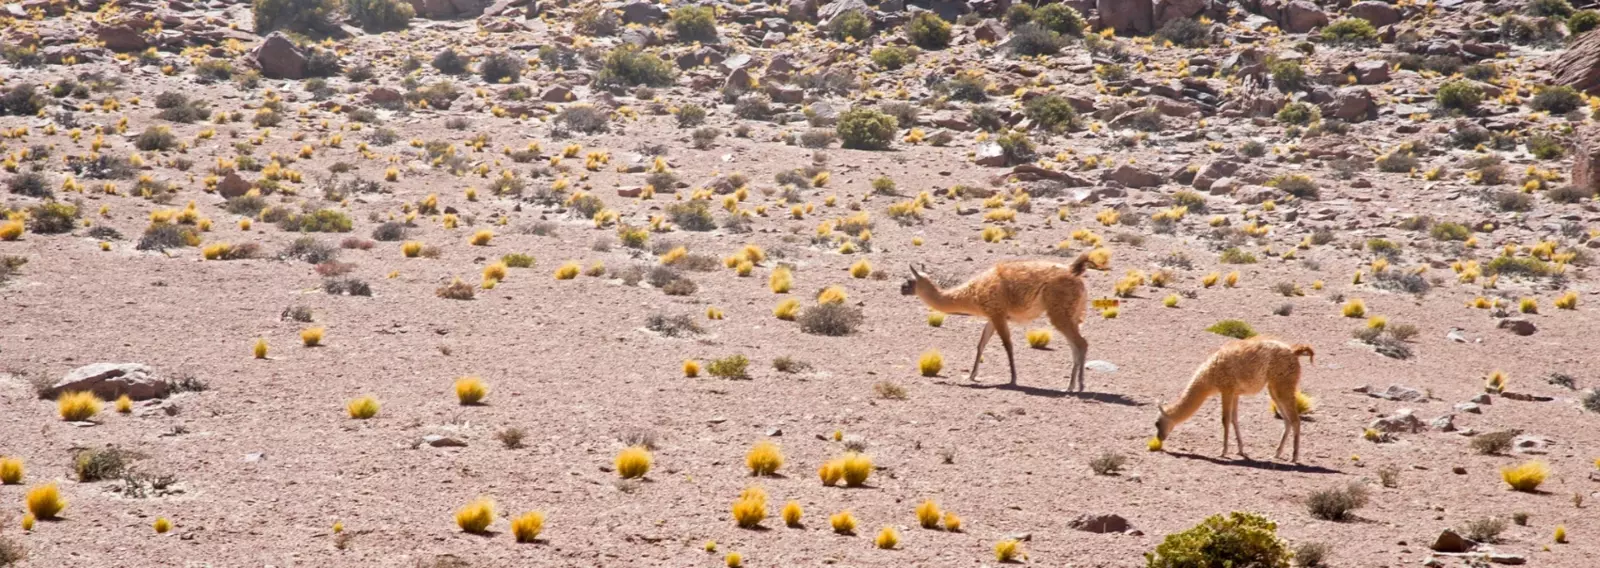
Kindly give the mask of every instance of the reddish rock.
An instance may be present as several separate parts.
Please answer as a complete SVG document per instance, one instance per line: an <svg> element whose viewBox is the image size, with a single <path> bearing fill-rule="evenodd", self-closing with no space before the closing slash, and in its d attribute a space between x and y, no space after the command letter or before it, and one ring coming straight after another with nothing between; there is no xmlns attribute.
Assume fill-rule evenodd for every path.
<svg viewBox="0 0 1600 568"><path fill-rule="evenodd" d="M1113 28L1119 33L1126 33L1149 34L1156 29L1154 19L1154 7L1151 0L1097 0L1096 9L1103 27Z"/></svg>
<svg viewBox="0 0 1600 568"><path fill-rule="evenodd" d="M274 32L252 51L250 56L258 65L263 75L270 78L297 79L303 78L305 74L306 58L282 32Z"/></svg>
<svg viewBox="0 0 1600 568"><path fill-rule="evenodd" d="M1591 95L1600 94L1600 34L1590 32L1581 36L1557 56L1550 67L1554 84L1570 86Z"/></svg>

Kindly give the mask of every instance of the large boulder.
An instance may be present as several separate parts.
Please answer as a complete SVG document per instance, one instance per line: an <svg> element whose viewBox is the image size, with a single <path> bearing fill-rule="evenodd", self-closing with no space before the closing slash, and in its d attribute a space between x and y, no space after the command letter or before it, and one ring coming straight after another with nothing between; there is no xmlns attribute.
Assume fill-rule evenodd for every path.
<svg viewBox="0 0 1600 568"><path fill-rule="evenodd" d="M1328 24L1329 20L1326 14L1314 3L1307 0L1293 0L1282 8L1280 23L1282 30L1289 33L1305 33Z"/></svg>
<svg viewBox="0 0 1600 568"><path fill-rule="evenodd" d="M1115 169L1106 171L1102 176L1102 181L1115 182L1125 187L1134 188L1156 187L1162 184L1163 180L1162 176L1131 164L1124 164Z"/></svg>
<svg viewBox="0 0 1600 568"><path fill-rule="evenodd" d="M1077 530L1094 533L1120 533L1127 532L1131 527L1127 520L1120 515L1112 514L1084 514L1070 521L1068 526Z"/></svg>
<svg viewBox="0 0 1600 568"><path fill-rule="evenodd" d="M1225 159L1219 159L1209 163L1198 171L1192 182L1192 186L1198 191L1209 191L1214 183L1219 180L1231 176L1244 166L1241 162Z"/></svg>
<svg viewBox="0 0 1600 568"><path fill-rule="evenodd" d="M667 20L667 11L657 3L644 0L630 0L620 7L622 23L629 24L651 25ZM814 6L816 2L810 2Z"/></svg>
<svg viewBox="0 0 1600 568"><path fill-rule="evenodd" d="M826 25L835 18L848 12L854 11L869 17L873 12L871 7L862 0L834 0L821 8L817 13L821 25Z"/></svg>
<svg viewBox="0 0 1600 568"><path fill-rule="evenodd" d="M109 400L125 395L134 400L142 400L166 396L171 388L171 383L156 374L154 370L142 364L130 363L97 363L74 369L50 387L44 394L52 398L67 392L92 392L101 398Z"/></svg>
<svg viewBox="0 0 1600 568"><path fill-rule="evenodd" d="M1097 0L1096 9L1100 18L1101 26L1114 29L1119 33L1149 34L1155 30L1154 8L1152 0Z"/></svg>
<svg viewBox="0 0 1600 568"><path fill-rule="evenodd" d="M1337 118L1347 122L1359 122L1376 118L1378 113L1378 106L1371 92L1361 87L1346 87L1337 91L1332 100L1320 106L1324 116Z"/></svg>
<svg viewBox="0 0 1600 568"><path fill-rule="evenodd" d="M1571 178L1574 186L1592 191L1600 191L1600 128L1589 127L1584 132L1578 143L1573 166L1571 172Z"/></svg>
<svg viewBox="0 0 1600 568"><path fill-rule="evenodd" d="M483 14L491 4L490 0L409 0L417 16L430 19L450 19L466 17L476 17Z"/></svg>
<svg viewBox="0 0 1600 568"><path fill-rule="evenodd" d="M1365 0L1352 5L1346 13L1351 17L1365 19L1375 27L1387 26L1400 22L1402 18L1398 10L1388 3L1374 0Z"/></svg>
<svg viewBox="0 0 1600 568"><path fill-rule="evenodd" d="M251 59L255 61L264 76L279 79L299 79L305 76L307 59L294 44L281 32L273 32L259 45L250 54Z"/></svg>
<svg viewBox="0 0 1600 568"><path fill-rule="evenodd" d="M1211 0L1154 0L1153 9L1153 25L1158 29L1169 21L1180 19L1192 18L1204 12L1211 3Z"/></svg>
<svg viewBox="0 0 1600 568"><path fill-rule="evenodd" d="M141 31L132 24L124 22L108 25L95 25L94 30L97 39L104 44L104 47L113 51L122 53L143 51L151 45Z"/></svg>

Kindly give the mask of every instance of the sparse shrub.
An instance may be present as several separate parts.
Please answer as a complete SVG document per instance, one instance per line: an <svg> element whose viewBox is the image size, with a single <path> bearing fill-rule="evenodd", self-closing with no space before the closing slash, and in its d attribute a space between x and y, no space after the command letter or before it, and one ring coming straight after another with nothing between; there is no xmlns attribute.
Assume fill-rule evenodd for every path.
<svg viewBox="0 0 1600 568"><path fill-rule="evenodd" d="M519 428L507 428L496 432L495 437L507 449L517 449L523 447L523 441L526 436L526 432Z"/></svg>
<svg viewBox="0 0 1600 568"><path fill-rule="evenodd" d="M690 103L680 107L676 115L678 128L691 128L699 126L705 122L707 112L705 108L697 104Z"/></svg>
<svg viewBox="0 0 1600 568"><path fill-rule="evenodd" d="M1361 18L1344 18L1333 22L1321 29L1321 37L1324 42L1332 44L1353 45L1369 45L1377 43L1378 39L1377 32L1370 22Z"/></svg>
<svg viewBox="0 0 1600 568"><path fill-rule="evenodd" d="M856 327L865 320L859 308L838 303L824 303L804 310L798 318L802 332L811 334L829 336L844 336L853 333Z"/></svg>
<svg viewBox="0 0 1600 568"><path fill-rule="evenodd" d="M999 145L1008 165L1013 165L1029 163L1037 159L1037 152L1034 144L1024 132L1014 131L995 138L995 143Z"/></svg>
<svg viewBox="0 0 1600 568"><path fill-rule="evenodd" d="M1569 17L1566 22L1568 28L1573 36L1581 35L1600 26L1600 11L1592 10L1582 10L1576 12Z"/></svg>
<svg viewBox="0 0 1600 568"><path fill-rule="evenodd" d="M1568 0L1531 0L1527 5L1527 12L1531 15L1539 17L1551 17L1566 18L1572 15L1574 10Z"/></svg>
<svg viewBox="0 0 1600 568"><path fill-rule="evenodd" d="M845 148L869 150L880 150L888 147L898 127L897 122L892 116L869 108L852 108L839 115L836 131Z"/></svg>
<svg viewBox="0 0 1600 568"><path fill-rule="evenodd" d="M996 543L994 550L994 554L997 562L1002 563L1012 563L1021 553L1021 544L1019 540L1008 538Z"/></svg>
<svg viewBox="0 0 1600 568"><path fill-rule="evenodd" d="M28 225L33 232L41 234L57 234L70 232L77 224L79 216L79 207L73 204L54 201L49 201L29 208Z"/></svg>
<svg viewBox="0 0 1600 568"><path fill-rule="evenodd" d="M467 58L458 53L453 47L447 47L438 53L437 53L430 63L433 67L441 73L448 75L458 75L465 74L468 69L468 62Z"/></svg>
<svg viewBox="0 0 1600 568"><path fill-rule="evenodd" d="M646 319L646 328L667 337L678 337L688 335L698 335L704 331L692 316L686 315L668 316L661 314L655 314ZM675 277L663 282L660 287L664 287L672 282L676 281L680 278Z"/></svg>
<svg viewBox="0 0 1600 568"><path fill-rule="evenodd" d="M1145 555L1147 568L1184 568L1226 566L1284 567L1288 564L1291 554L1286 543L1276 536L1276 524L1262 516L1250 513L1232 512L1226 516L1214 515L1195 527L1183 532L1168 535L1154 552Z"/></svg>
<svg viewBox="0 0 1600 568"><path fill-rule="evenodd" d="M1268 68L1274 83L1286 92L1292 92L1302 90L1306 85L1305 71L1297 62L1289 60L1271 62Z"/></svg>
<svg viewBox="0 0 1600 568"><path fill-rule="evenodd" d="M1548 466L1541 461L1531 461L1515 466L1509 466L1501 469L1502 479L1515 490L1525 492L1535 492L1539 485L1543 483L1548 474Z"/></svg>
<svg viewBox="0 0 1600 568"><path fill-rule="evenodd" d="M148 151L164 151L170 149L176 145L176 136L165 126L149 126L136 138L135 145L139 150Z"/></svg>
<svg viewBox="0 0 1600 568"><path fill-rule="evenodd" d="M849 535L854 534L854 530L856 525L856 521L852 514L848 511L843 511L830 517L830 525L835 533Z"/></svg>
<svg viewBox="0 0 1600 568"><path fill-rule="evenodd" d="M1283 174L1273 178L1267 182L1268 186L1276 188L1301 199L1316 200L1320 198L1320 189L1317 183L1308 176L1300 174Z"/></svg>
<svg viewBox="0 0 1600 568"><path fill-rule="evenodd" d="M1506 528L1506 523L1504 519L1492 517L1471 520L1463 526L1462 535L1474 541L1486 543L1494 543L1498 541L1500 535Z"/></svg>
<svg viewBox="0 0 1600 568"><path fill-rule="evenodd" d="M706 367L706 371L712 376L725 379L750 379L747 370L749 361L746 356L739 354L729 356L711 361Z"/></svg>
<svg viewBox="0 0 1600 568"><path fill-rule="evenodd" d="M1055 95L1044 95L1029 100L1024 106L1025 112L1031 121L1048 131L1056 133L1063 132L1072 128L1077 119L1077 114L1073 107L1065 98Z"/></svg>
<svg viewBox="0 0 1600 568"><path fill-rule="evenodd" d="M1015 28L1009 41L1012 53L1021 56L1053 55L1059 53L1063 46L1064 42L1060 34L1046 29L1037 23L1029 22Z"/></svg>
<svg viewBox="0 0 1600 568"><path fill-rule="evenodd" d="M1256 336L1257 334L1251 325L1246 322L1240 320L1230 319L1226 319L1218 322L1207 328L1207 331L1221 335L1238 339L1245 339Z"/></svg>
<svg viewBox="0 0 1600 568"><path fill-rule="evenodd" d="M867 456L858 452L848 452L838 460L843 481L850 487L859 487L864 485L873 469L872 460Z"/></svg>
<svg viewBox="0 0 1600 568"><path fill-rule="evenodd" d="M874 31L872 21L858 10L849 10L837 15L829 22L829 31L836 40L867 40L872 36Z"/></svg>
<svg viewBox="0 0 1600 568"><path fill-rule="evenodd" d="M920 48L934 50L943 49L949 45L951 38L951 25L934 13L925 11L916 13L907 24L907 37Z"/></svg>
<svg viewBox="0 0 1600 568"><path fill-rule="evenodd" d="M907 397L907 393L904 387L889 381L881 381L875 383L873 389L875 394L880 398L890 400L905 400Z"/></svg>
<svg viewBox="0 0 1600 568"><path fill-rule="evenodd" d="M519 81L525 64L522 58L505 52L498 52L485 57L479 65L479 73L484 81L491 84L512 83Z"/></svg>
<svg viewBox="0 0 1600 568"><path fill-rule="evenodd" d="M609 117L606 112L590 104L576 104L564 107L555 115L554 122L573 131L589 134L609 131Z"/></svg>
<svg viewBox="0 0 1600 568"><path fill-rule="evenodd" d="M255 31L260 34L280 29L302 32L328 31L333 28L333 18L339 7L337 0L252 0L251 4L255 25Z"/></svg>
<svg viewBox="0 0 1600 568"><path fill-rule="evenodd" d="M1543 133L1539 133L1528 136L1525 141L1528 150L1535 158L1543 160L1550 160L1562 158L1566 152L1565 145L1559 137Z"/></svg>
<svg viewBox="0 0 1600 568"><path fill-rule="evenodd" d="M17 458L0 458L0 484L9 485L16 485L22 482L24 475L24 465L21 459Z"/></svg>
<svg viewBox="0 0 1600 568"><path fill-rule="evenodd" d="M1169 21L1156 31L1156 35L1170 41L1174 44L1192 48L1204 47L1210 43L1210 28L1196 20L1188 18L1176 18Z"/></svg>
<svg viewBox="0 0 1600 568"><path fill-rule="evenodd" d="M1554 115L1563 115L1584 106L1584 97L1573 87L1563 85L1545 86L1537 93L1529 103L1530 107L1537 111L1544 111Z"/></svg>
<svg viewBox="0 0 1600 568"><path fill-rule="evenodd" d="M311 213L290 215L277 222L280 229L289 232L349 232L352 228L352 223L348 216L342 212L331 209L320 209Z"/></svg>
<svg viewBox="0 0 1600 568"><path fill-rule="evenodd" d="M140 456L115 446L109 446L104 448L96 448L80 450L74 454L74 471L79 482L83 483L120 478L129 468L130 462Z"/></svg>
<svg viewBox="0 0 1600 568"><path fill-rule="evenodd" d="M1320 568L1326 566L1325 561L1331 552L1331 546L1325 543L1317 542L1305 542L1295 546L1293 553L1294 565L1301 568Z"/></svg>
<svg viewBox="0 0 1600 568"><path fill-rule="evenodd" d="M652 457L650 452L645 446L635 445L624 449L615 458L615 469L619 476L625 479L635 479L645 477L652 465Z"/></svg>
<svg viewBox="0 0 1600 568"><path fill-rule="evenodd" d="M1105 452L1089 462L1089 466L1094 473L1098 475L1114 475L1120 472L1126 461L1126 457L1121 454L1113 452Z"/></svg>
<svg viewBox="0 0 1600 568"><path fill-rule="evenodd" d="M1077 10L1062 3L1052 3L1039 7L1031 12L1031 21L1038 24L1044 28L1068 38L1073 38L1081 36L1087 28L1086 22L1081 14Z"/></svg>
<svg viewBox="0 0 1600 568"><path fill-rule="evenodd" d="M1353 511L1365 506L1368 500L1368 490L1363 483L1357 481L1349 483L1346 487L1313 491L1307 498L1305 503L1310 513L1316 518L1338 522L1350 519Z"/></svg>
<svg viewBox="0 0 1600 568"><path fill-rule="evenodd" d="M456 277L451 283L436 289L436 295L441 298L460 300L470 300L474 298L476 289L471 285Z"/></svg>
<svg viewBox="0 0 1600 568"><path fill-rule="evenodd" d="M671 65L653 54L641 51L629 44L614 49L607 54L595 79L596 84L604 88L647 86L652 87L670 87L676 78L677 73Z"/></svg>
<svg viewBox="0 0 1600 568"><path fill-rule="evenodd" d="M717 39L716 19L714 8L710 6L699 6L689 5L674 9L669 15L669 21L677 35L678 41L683 43L698 42L711 42Z"/></svg>
<svg viewBox="0 0 1600 568"><path fill-rule="evenodd" d="M1444 241L1464 241L1471 237L1471 231L1466 226L1459 223L1451 222L1442 222L1434 225L1430 230L1430 234L1434 239Z"/></svg>
<svg viewBox="0 0 1600 568"><path fill-rule="evenodd" d="M400 0L343 0L344 11L357 21L362 29L370 33L378 33L403 29L408 27L410 19L415 16L415 10L408 2ZM361 82L354 78L350 78L354 82Z"/></svg>
<svg viewBox="0 0 1600 568"><path fill-rule="evenodd" d="M1299 101L1287 104L1277 113L1275 118L1281 123L1300 126L1308 125L1318 119L1319 113L1315 106Z"/></svg>
<svg viewBox="0 0 1600 568"><path fill-rule="evenodd" d="M21 83L6 90L0 98L0 115L6 115L30 117L36 115L47 103L46 99L38 90L36 85L29 83Z"/></svg>
<svg viewBox="0 0 1600 568"><path fill-rule="evenodd" d="M22 543L8 538L0 537L0 567L10 567L19 563L27 558L27 551Z"/></svg>
<svg viewBox="0 0 1600 568"><path fill-rule="evenodd" d="M891 71L898 70L915 61L920 53L915 47L884 46L873 50L870 57L874 64L885 70Z"/></svg>
<svg viewBox="0 0 1600 568"><path fill-rule="evenodd" d="M1458 79L1447 82L1439 87L1436 97L1436 101L1440 107L1449 110L1460 111L1469 113L1475 110L1481 102L1484 95L1482 89L1470 81L1463 79Z"/></svg>

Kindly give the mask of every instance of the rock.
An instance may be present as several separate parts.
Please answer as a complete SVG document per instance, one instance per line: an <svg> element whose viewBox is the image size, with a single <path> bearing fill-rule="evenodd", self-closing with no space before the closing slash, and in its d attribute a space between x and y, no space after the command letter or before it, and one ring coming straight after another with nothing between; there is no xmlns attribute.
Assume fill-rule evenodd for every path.
<svg viewBox="0 0 1600 568"><path fill-rule="evenodd" d="M1600 191L1600 127L1591 126L1584 129L1578 141L1574 156L1574 161L1571 174L1572 183L1575 187L1592 191ZM1590 240L1591 245L1596 240Z"/></svg>
<svg viewBox="0 0 1600 568"><path fill-rule="evenodd" d="M930 123L945 129L967 132L977 129L964 115L956 112L946 110L942 110L935 113L928 119Z"/></svg>
<svg viewBox="0 0 1600 568"><path fill-rule="evenodd" d="M1398 23L1402 20L1400 13L1396 8L1387 3L1374 0L1364 0L1353 5L1346 11L1349 17L1365 19L1375 28L1386 26Z"/></svg>
<svg viewBox="0 0 1600 568"><path fill-rule="evenodd" d="M1240 162L1226 159L1221 159L1210 162L1197 173L1191 185L1198 191L1209 191L1217 180L1233 175L1244 165Z"/></svg>
<svg viewBox="0 0 1600 568"><path fill-rule="evenodd" d="M1447 414L1431 420L1429 424L1432 429L1444 432L1452 432L1456 430L1454 423L1454 414Z"/></svg>
<svg viewBox="0 0 1600 568"><path fill-rule="evenodd" d="M1468 340L1464 333L1464 330L1457 328L1452 328L1447 334L1447 339L1459 343L1467 343Z"/></svg>
<svg viewBox="0 0 1600 568"><path fill-rule="evenodd" d="M1347 87L1338 90L1334 98L1331 102L1322 105L1323 115L1341 119L1347 122L1359 122L1376 118L1378 113L1377 103L1370 91L1361 87Z"/></svg>
<svg viewBox="0 0 1600 568"><path fill-rule="evenodd" d="M1231 195L1244 185L1242 181L1232 177L1224 177L1218 179L1212 183L1208 191L1212 195Z"/></svg>
<svg viewBox="0 0 1600 568"><path fill-rule="evenodd" d="M395 105L403 102L404 98L403 94L396 90L384 87L377 87L368 92L364 97L366 102L382 106Z"/></svg>
<svg viewBox="0 0 1600 568"><path fill-rule="evenodd" d="M873 9L863 0L833 0L816 12L819 19L819 26L825 26L835 18L848 12L854 11L866 16L873 14Z"/></svg>
<svg viewBox="0 0 1600 568"><path fill-rule="evenodd" d="M217 190L220 196L229 199L245 195L253 186L253 184L243 179L236 173L231 171L218 183Z"/></svg>
<svg viewBox="0 0 1600 568"><path fill-rule="evenodd" d="M1510 565L1521 565L1526 563L1526 557L1521 555L1509 553L1489 553L1486 557L1490 563Z"/></svg>
<svg viewBox="0 0 1600 568"><path fill-rule="evenodd" d="M1551 442L1549 438L1541 436L1527 434L1523 434L1515 437L1512 442L1513 447L1517 453L1535 455L1549 454L1548 449Z"/></svg>
<svg viewBox="0 0 1600 568"><path fill-rule="evenodd" d="M1099 372L1111 373L1117 371L1118 367L1114 364L1110 362L1101 360L1092 360L1085 363L1085 369L1092 370Z"/></svg>
<svg viewBox="0 0 1600 568"><path fill-rule="evenodd" d="M1466 468L1461 466L1453 466L1452 469L1452 473L1458 475L1465 475L1467 472Z"/></svg>
<svg viewBox="0 0 1600 568"><path fill-rule="evenodd" d="M999 21L992 19L986 19L973 28L974 38L980 41L991 42L997 42L1005 37L1005 30L1003 26Z"/></svg>
<svg viewBox="0 0 1600 568"><path fill-rule="evenodd" d="M1553 79L1553 84L1569 86L1592 95L1600 93L1600 34L1583 34L1555 56L1550 65L1550 69Z"/></svg>
<svg viewBox="0 0 1600 568"><path fill-rule="evenodd" d="M1479 404L1467 402L1469 403L1462 403L1455 405L1455 411L1474 414L1479 414L1483 413Z"/></svg>
<svg viewBox="0 0 1600 568"><path fill-rule="evenodd" d="M819 4L818 0L789 0L786 2L787 10L787 16L792 19L803 21L817 21L819 9Z"/></svg>
<svg viewBox="0 0 1600 568"><path fill-rule="evenodd" d="M1258 185L1245 185L1235 191L1235 198L1239 203L1248 204L1260 204L1278 197L1281 192L1275 188Z"/></svg>
<svg viewBox="0 0 1600 568"><path fill-rule="evenodd" d="M148 48L150 44L140 30L129 23L120 23L109 25L95 25L94 31L98 40L103 43L105 48L122 53L143 51Z"/></svg>
<svg viewBox="0 0 1600 568"><path fill-rule="evenodd" d="M987 142L980 145L977 150L975 163L980 166L997 167L1007 166L1008 160L999 144L991 142Z"/></svg>
<svg viewBox="0 0 1600 568"><path fill-rule="evenodd" d="M1096 9L1102 27L1113 28L1119 33L1133 33L1145 35L1155 31L1153 0L1096 0Z"/></svg>
<svg viewBox="0 0 1600 568"><path fill-rule="evenodd" d="M251 52L250 57L257 63L263 75L270 78L293 79L303 78L305 74L306 58L282 32L273 32Z"/></svg>
<svg viewBox="0 0 1600 568"><path fill-rule="evenodd" d="M1125 518L1115 514L1083 514L1069 522L1069 527L1081 531L1101 534L1108 533L1123 533L1130 529L1129 524Z"/></svg>
<svg viewBox="0 0 1600 568"><path fill-rule="evenodd" d="M1102 175L1102 181L1113 181L1125 187L1134 188L1156 187L1162 184L1163 178L1159 175L1131 164L1124 164L1115 169L1108 171Z"/></svg>
<svg viewBox="0 0 1600 568"><path fill-rule="evenodd" d="M804 100L804 90L791 85L783 84L768 84L764 91L773 102L784 104L801 104Z"/></svg>
<svg viewBox="0 0 1600 568"><path fill-rule="evenodd" d="M1293 0L1282 9L1280 23L1283 31L1290 33L1306 33L1328 24L1329 20L1326 14L1314 3L1307 0Z"/></svg>
<svg viewBox="0 0 1600 568"><path fill-rule="evenodd" d="M667 13L658 3L645 0L630 0L620 7L620 15L624 24L654 25L667 19Z"/></svg>
<svg viewBox="0 0 1600 568"><path fill-rule="evenodd" d="M1350 72L1356 76L1358 84L1367 85L1386 83L1390 80L1390 68L1388 62L1380 61L1364 61L1354 64Z"/></svg>
<svg viewBox="0 0 1600 568"><path fill-rule="evenodd" d="M1555 399L1549 396L1515 392L1501 392L1501 396L1508 399L1529 402L1548 402Z"/></svg>
<svg viewBox="0 0 1600 568"><path fill-rule="evenodd" d="M1469 402L1482 405L1491 405L1493 399L1488 393L1480 393L1473 397Z"/></svg>
<svg viewBox="0 0 1600 568"><path fill-rule="evenodd" d="M112 400L125 394L134 400L142 400L166 396L172 387L169 381L156 375L154 370L144 365L135 363L98 363L75 368L49 388L45 395L52 398L66 392L89 391L106 400Z"/></svg>
<svg viewBox="0 0 1600 568"><path fill-rule="evenodd" d="M571 89L560 85L553 85L545 90L541 95L541 100L547 102L568 102L572 100L573 95Z"/></svg>
<svg viewBox="0 0 1600 568"><path fill-rule="evenodd" d="M467 443L456 438L440 435L427 435L423 437L423 442L432 447L466 447Z"/></svg>
<svg viewBox="0 0 1600 568"><path fill-rule="evenodd" d="M1449 553L1462 553L1470 551L1474 546L1473 542L1459 535L1452 529L1446 527L1435 540L1430 547L1433 551Z"/></svg>
<svg viewBox="0 0 1600 568"><path fill-rule="evenodd" d="M1532 335L1538 331L1537 326L1529 320L1518 318L1503 319L1497 324L1497 328L1507 330L1519 336L1527 336Z"/></svg>
<svg viewBox="0 0 1600 568"><path fill-rule="evenodd" d="M1192 18L1204 12L1211 3L1209 0L1154 0L1153 9L1153 26L1158 29L1171 20Z"/></svg>
<svg viewBox="0 0 1600 568"><path fill-rule="evenodd" d="M1367 392L1368 396L1394 401L1409 402L1423 400L1427 398L1424 392L1413 388L1396 385L1392 385L1382 392Z"/></svg>
<svg viewBox="0 0 1600 568"><path fill-rule="evenodd" d="M1411 409L1399 409L1391 416L1377 419L1369 424L1369 428L1388 433L1414 433L1422 431L1425 427L1421 421L1415 415L1415 411Z"/></svg>

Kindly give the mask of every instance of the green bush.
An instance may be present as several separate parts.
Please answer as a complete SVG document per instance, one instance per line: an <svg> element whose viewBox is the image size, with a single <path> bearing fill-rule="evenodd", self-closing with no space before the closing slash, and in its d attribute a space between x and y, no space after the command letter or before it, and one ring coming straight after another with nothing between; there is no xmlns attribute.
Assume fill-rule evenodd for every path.
<svg viewBox="0 0 1600 568"><path fill-rule="evenodd" d="M1453 222L1442 222L1434 225L1430 230L1430 234L1434 239L1444 241L1464 241L1471 237L1471 232L1469 228L1462 224Z"/></svg>
<svg viewBox="0 0 1600 568"><path fill-rule="evenodd" d="M1158 36L1168 40L1177 45L1194 48L1203 47L1210 43L1210 29L1196 20L1185 18L1176 18L1163 25L1157 32Z"/></svg>
<svg viewBox="0 0 1600 568"><path fill-rule="evenodd" d="M702 125L705 121L708 113L705 108L697 104L690 103L679 108L677 115L678 128L693 128Z"/></svg>
<svg viewBox="0 0 1600 568"><path fill-rule="evenodd" d="M312 213L291 215L282 219L278 224L282 230L292 232L349 232L352 228L352 222L344 213L330 209L321 209Z"/></svg>
<svg viewBox="0 0 1600 568"><path fill-rule="evenodd" d="M1292 555L1286 543L1276 536L1276 524L1262 516L1250 513L1232 512L1226 516L1214 515L1192 529L1167 536L1154 552L1145 554L1147 568L1203 568L1224 567L1289 568Z"/></svg>
<svg viewBox="0 0 1600 568"><path fill-rule="evenodd" d="M303 32L332 29L335 13L339 10L338 0L252 0L251 5L255 23L255 31L261 34L280 29Z"/></svg>
<svg viewBox="0 0 1600 568"><path fill-rule="evenodd" d="M880 150L888 148L898 128L896 119L890 115L868 108L853 108L839 115L835 131L846 149Z"/></svg>
<svg viewBox="0 0 1600 568"><path fill-rule="evenodd" d="M403 0L343 0L344 10L356 20L364 31L376 33L408 28L409 20L416 14L410 3Z"/></svg>
<svg viewBox="0 0 1600 568"><path fill-rule="evenodd" d="M917 46L925 49L934 50L942 49L948 46L952 37L951 25L932 12L920 12L907 24L907 36Z"/></svg>
<svg viewBox="0 0 1600 568"><path fill-rule="evenodd" d="M630 45L624 45L611 50L606 56L595 79L596 84L604 88L644 86L655 87L666 87L672 85L676 78L677 72L672 66L654 54L643 52Z"/></svg>
<svg viewBox="0 0 1600 568"><path fill-rule="evenodd" d="M1583 106L1584 102L1582 95L1572 87L1564 85L1558 86L1547 86L1539 91L1530 102L1530 107L1539 111L1545 111L1554 115L1566 114Z"/></svg>
<svg viewBox="0 0 1600 568"><path fill-rule="evenodd" d="M717 39L716 18L714 8L707 6L685 6L672 10L669 17L670 22L677 35L678 41L686 43L695 41L708 42Z"/></svg>
<svg viewBox="0 0 1600 568"><path fill-rule="evenodd" d="M829 24L831 34L834 38L842 41L847 39L862 40L870 38L873 34L874 30L872 21L866 16L855 10L849 10L835 17Z"/></svg>
<svg viewBox="0 0 1600 568"><path fill-rule="evenodd" d="M58 202L52 200L33 207L29 209L28 223L30 230L36 233L47 234L67 233L76 227L80 213L80 209L76 204Z"/></svg>
<svg viewBox="0 0 1600 568"><path fill-rule="evenodd" d="M1305 71L1296 61L1274 61L1269 66L1269 70L1275 83L1285 92L1291 92L1301 90L1305 87Z"/></svg>
<svg viewBox="0 0 1600 568"><path fill-rule="evenodd" d="M998 137L994 140L1000 147L1008 165L1012 165L1028 163L1038 158L1035 145L1024 133L1015 131Z"/></svg>
<svg viewBox="0 0 1600 568"><path fill-rule="evenodd" d="M1257 257L1253 254L1236 247L1231 247L1221 252L1219 256L1219 261L1225 264L1253 264L1259 261Z"/></svg>
<svg viewBox="0 0 1600 568"><path fill-rule="evenodd" d="M1060 133L1072 128L1077 118L1076 112L1068 100L1056 95L1042 95L1029 100L1024 106L1026 116L1038 126L1051 132Z"/></svg>
<svg viewBox="0 0 1600 568"><path fill-rule="evenodd" d="M1594 29L1600 26L1600 11L1590 10L1582 10L1575 13L1567 19L1567 26L1570 32L1574 35L1585 33Z"/></svg>
<svg viewBox="0 0 1600 568"><path fill-rule="evenodd" d="M891 71L900 69L916 60L920 52L916 48L906 47L886 46L875 49L871 52L871 58L874 64L883 69Z"/></svg>
<svg viewBox="0 0 1600 568"><path fill-rule="evenodd" d="M1276 115L1276 119L1282 123L1292 125L1304 126L1316 121L1321 113L1317 108L1309 104L1297 101L1285 105Z"/></svg>
<svg viewBox="0 0 1600 568"><path fill-rule="evenodd" d="M1436 97L1436 102L1445 109L1470 112L1476 109L1483 99L1484 95L1481 88L1469 81L1461 79L1457 79L1446 83L1439 88Z"/></svg>
<svg viewBox="0 0 1600 568"><path fill-rule="evenodd" d="M1018 3L1012 5L1007 11L1004 18L1006 28L1015 28L1027 23L1033 22L1035 17L1035 11L1032 5L1024 3Z"/></svg>
<svg viewBox="0 0 1600 568"><path fill-rule="evenodd" d="M1378 42L1378 34L1369 21L1359 18L1346 18L1335 21L1323 28L1321 32L1322 41L1332 44L1357 45L1357 44L1370 45Z"/></svg>
<svg viewBox="0 0 1600 568"><path fill-rule="evenodd" d="M1037 23L1030 22L1018 26L1013 32L1010 42L1011 49L1014 54L1022 56L1053 55L1059 53L1064 43L1060 34L1046 29Z"/></svg>
<svg viewBox="0 0 1600 568"><path fill-rule="evenodd" d="M525 63L523 59L507 52L499 52L487 56L479 65L479 74L485 82L493 84L500 83L513 83L519 81Z"/></svg>
<svg viewBox="0 0 1600 568"><path fill-rule="evenodd" d="M1541 133L1527 136L1526 145L1530 153L1538 159L1545 160L1558 159L1564 156L1566 151L1565 144L1559 137L1548 134Z"/></svg>
<svg viewBox="0 0 1600 568"><path fill-rule="evenodd" d="M1087 26L1082 15L1075 9L1060 3L1052 3L1039 8L1032 12L1032 21L1051 31L1061 34L1067 37L1080 37Z"/></svg>
<svg viewBox="0 0 1600 568"><path fill-rule="evenodd" d="M1527 5L1527 10L1529 14L1542 17L1553 17L1566 18L1572 15L1574 10L1570 3L1566 0L1532 0Z"/></svg>

